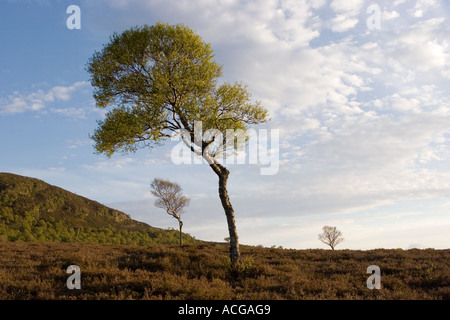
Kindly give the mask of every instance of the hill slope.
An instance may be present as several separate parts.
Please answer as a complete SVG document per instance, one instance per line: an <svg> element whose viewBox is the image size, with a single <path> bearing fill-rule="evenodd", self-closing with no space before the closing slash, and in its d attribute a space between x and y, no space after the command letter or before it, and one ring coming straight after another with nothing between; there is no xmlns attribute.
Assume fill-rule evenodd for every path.
<svg viewBox="0 0 450 320"><path fill-rule="evenodd" d="M117 210L109 208L95 201L82 197L58 187L50 185L41 180L8 173L0 173L0 239L11 241L21 240L26 241L52 241L98 243L143 245L160 244L176 244L178 235L177 231L169 231L152 227L144 223L132 219L126 214ZM201 242L188 235L184 235L184 242L188 244Z"/></svg>

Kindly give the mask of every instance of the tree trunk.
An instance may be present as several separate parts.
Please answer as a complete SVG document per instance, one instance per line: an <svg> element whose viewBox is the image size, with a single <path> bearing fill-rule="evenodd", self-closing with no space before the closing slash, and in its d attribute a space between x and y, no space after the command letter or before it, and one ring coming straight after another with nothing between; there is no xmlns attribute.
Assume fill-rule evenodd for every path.
<svg viewBox="0 0 450 320"><path fill-rule="evenodd" d="M219 196L226 215L228 225L230 240L230 256L231 264L234 265L238 262L240 254L239 251L239 245L237 232L234 215L234 211L232 206L230 202L227 190L227 183L229 172L226 168L221 165L217 163L212 163L210 165L219 178Z"/></svg>
<svg viewBox="0 0 450 320"><path fill-rule="evenodd" d="M183 223L180 219L179 222L179 234L180 232L179 236L180 248L182 245L182 231Z"/></svg>

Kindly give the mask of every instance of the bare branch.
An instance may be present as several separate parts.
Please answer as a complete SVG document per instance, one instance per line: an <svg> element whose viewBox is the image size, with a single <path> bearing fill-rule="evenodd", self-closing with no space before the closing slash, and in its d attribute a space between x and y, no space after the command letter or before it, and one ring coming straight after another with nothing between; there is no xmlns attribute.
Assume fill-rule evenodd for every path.
<svg viewBox="0 0 450 320"><path fill-rule="evenodd" d="M181 215L184 211L184 208L188 206L190 202L190 200L187 196L183 195L181 186L174 182L169 181L156 178L151 182L151 193L157 197L155 204L156 207L164 209L171 216L178 220L179 224L180 238L180 247L182 244L182 229L183 223L181 219Z"/></svg>
<svg viewBox="0 0 450 320"><path fill-rule="evenodd" d="M318 235L318 239L324 243L331 247L332 250L340 243L345 240L342 237L342 232L335 227L327 226L322 227L323 233Z"/></svg>

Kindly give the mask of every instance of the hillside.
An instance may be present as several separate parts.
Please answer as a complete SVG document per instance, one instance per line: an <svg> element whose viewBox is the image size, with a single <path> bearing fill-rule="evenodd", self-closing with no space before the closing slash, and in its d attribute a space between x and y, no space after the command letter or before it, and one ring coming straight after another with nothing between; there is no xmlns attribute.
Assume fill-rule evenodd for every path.
<svg viewBox="0 0 450 320"><path fill-rule="evenodd" d="M100 245L73 243L16 242L12 243L0 242L0 299L49 299L53 300L68 299L212 299L263 299L311 300L315 299L376 300L421 299L450 300L450 250L436 250L432 249L392 250L380 249L364 251L352 250L290 250L241 246L242 261L238 268L231 269L227 246L222 244L192 245L182 247L176 246L152 246ZM369 276L365 271L369 265L378 265L381 270L381 289L368 290L366 283ZM77 265L81 272L81 289L69 290L65 284L69 276L66 272L69 265Z"/></svg>
<svg viewBox="0 0 450 320"><path fill-rule="evenodd" d="M0 173L0 239L11 241L51 241L111 244L147 245L158 244L177 244L178 232L174 230L170 231L152 227L147 224L131 219L127 214L105 206L95 201L82 197L58 187L50 185L40 180L9 173ZM183 240L185 244L201 242L184 233Z"/></svg>

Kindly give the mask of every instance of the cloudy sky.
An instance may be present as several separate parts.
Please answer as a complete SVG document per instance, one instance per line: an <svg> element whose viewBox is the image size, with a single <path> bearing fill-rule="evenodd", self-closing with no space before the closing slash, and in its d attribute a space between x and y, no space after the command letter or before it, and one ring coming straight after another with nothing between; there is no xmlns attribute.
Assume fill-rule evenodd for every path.
<svg viewBox="0 0 450 320"><path fill-rule="evenodd" d="M450 248L450 5L448 1L428 0L365 1L361 0L245 0L163 0L98 0L92 1L2 0L0 4L0 171L32 176L126 212L133 218L161 228L177 228L177 222L155 207L149 189L150 180L158 177L178 182L192 201L184 217L184 230L199 239L221 241L228 236L225 216L217 194L217 178L207 164L175 164L171 155L178 142L172 140L162 147L141 150L133 154L119 154L109 158L95 154L90 136L105 112L96 108L85 66L92 54L108 42L111 34L134 26L159 22L182 23L194 29L214 49L216 61L223 66L223 81L242 81L270 112L272 121L263 128L280 133L276 145L267 140L267 147L279 157L278 170L272 175L261 175L264 163L230 164L229 194L235 210L238 233L242 244L304 248L327 248L316 238L324 225L338 226L346 239L338 248L361 249L382 248ZM68 29L73 11L65 12L71 4L80 7L80 29Z"/></svg>

